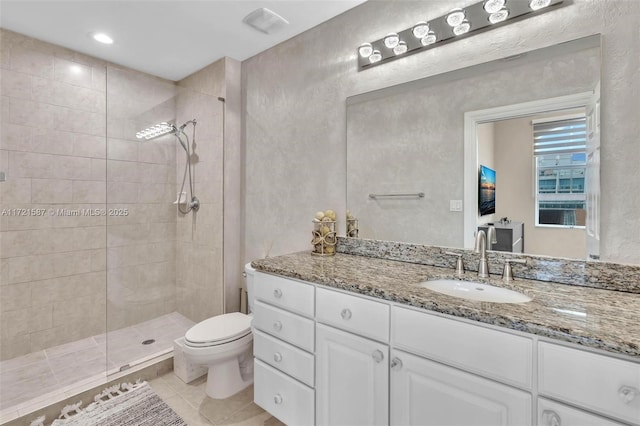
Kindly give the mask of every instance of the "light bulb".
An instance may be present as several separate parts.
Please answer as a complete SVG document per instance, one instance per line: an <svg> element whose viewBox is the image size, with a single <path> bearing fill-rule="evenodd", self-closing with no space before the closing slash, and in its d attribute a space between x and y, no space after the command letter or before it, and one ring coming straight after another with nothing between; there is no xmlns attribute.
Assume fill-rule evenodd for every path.
<svg viewBox="0 0 640 426"><path fill-rule="evenodd" d="M494 24L505 21L508 17L509 13L509 11L505 8L493 13L489 16L489 23Z"/></svg>
<svg viewBox="0 0 640 426"><path fill-rule="evenodd" d="M371 64L378 62L382 59L382 55L381 54L378 50L374 50L370 56L369 55L369 60Z"/></svg>
<svg viewBox="0 0 640 426"><path fill-rule="evenodd" d="M532 0L529 2L529 6L533 11L538 10L546 7L550 5L551 1L552 0Z"/></svg>
<svg viewBox="0 0 640 426"><path fill-rule="evenodd" d="M432 31L430 31L426 36L421 39L421 44L424 46L430 45L435 43L437 40L437 38L434 32Z"/></svg>
<svg viewBox="0 0 640 426"><path fill-rule="evenodd" d="M406 42L400 40L397 46L393 48L393 50L396 55L400 55L406 53L408 49Z"/></svg>
<svg viewBox="0 0 640 426"><path fill-rule="evenodd" d="M103 33L94 33L93 36L94 40L104 44L113 44L113 39L107 35Z"/></svg>
<svg viewBox="0 0 640 426"><path fill-rule="evenodd" d="M486 0L483 6L486 12L492 14L497 12L501 10L504 6L506 2L506 0Z"/></svg>
<svg viewBox="0 0 640 426"><path fill-rule="evenodd" d="M424 21L420 21L422 22L419 22L413 27L412 32L415 37L419 39L421 39L427 35L430 29L428 23Z"/></svg>
<svg viewBox="0 0 640 426"><path fill-rule="evenodd" d="M470 25L468 21L465 20L453 28L453 33L457 36L467 33L470 29Z"/></svg>
<svg viewBox="0 0 640 426"><path fill-rule="evenodd" d="M465 18L465 11L461 9L457 8L459 9L453 9L446 17L446 21L451 27L455 27L461 24Z"/></svg>
<svg viewBox="0 0 640 426"><path fill-rule="evenodd" d="M359 46L358 51L360 56L364 58L368 57L372 54L373 50L371 43L363 43L363 44Z"/></svg>
<svg viewBox="0 0 640 426"><path fill-rule="evenodd" d="M386 36L385 35L384 42L385 46L391 49L395 48L398 44L400 40L398 34L394 33L391 33Z"/></svg>

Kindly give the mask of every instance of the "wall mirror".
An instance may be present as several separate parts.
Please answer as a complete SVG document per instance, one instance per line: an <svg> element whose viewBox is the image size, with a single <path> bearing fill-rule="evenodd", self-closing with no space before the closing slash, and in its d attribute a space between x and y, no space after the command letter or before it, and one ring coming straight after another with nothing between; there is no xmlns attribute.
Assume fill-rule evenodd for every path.
<svg viewBox="0 0 640 426"><path fill-rule="evenodd" d="M591 188L599 188L599 163L593 155L588 167L581 156L557 155L559 164L576 159L561 172L548 167L553 158L542 164L534 155L533 125L554 118L591 115L590 127L598 122L599 112L592 105L599 87L601 62L600 35L596 35L531 51L518 56L490 62L350 97L347 102L347 208L358 221L358 237L451 247L472 247L475 231L484 223L496 223L502 216L523 224L525 253L577 258L598 254L597 235L587 239L587 233L597 231L597 221L587 230L585 210L594 208L590 217L597 219L597 196L586 206L590 193L578 175L590 167ZM479 173L481 162L495 172L495 213L479 215ZM568 172L570 176L569 190L582 204L552 203L566 198L564 176ZM511 208L522 203L513 199L516 193L533 206L527 210ZM550 194L550 176L554 173L563 177L557 179L556 195ZM486 143L487 135L504 135L505 141ZM544 223L562 215L567 217L561 225ZM515 121L521 125L523 136L517 136L512 133ZM567 233L577 234L578 243L568 243ZM555 207L567 213L552 214L546 211ZM502 164L522 166L504 167L495 162L500 157ZM547 191L540 197L540 184ZM583 194L577 196L581 181ZM536 236L541 229L547 234Z"/></svg>

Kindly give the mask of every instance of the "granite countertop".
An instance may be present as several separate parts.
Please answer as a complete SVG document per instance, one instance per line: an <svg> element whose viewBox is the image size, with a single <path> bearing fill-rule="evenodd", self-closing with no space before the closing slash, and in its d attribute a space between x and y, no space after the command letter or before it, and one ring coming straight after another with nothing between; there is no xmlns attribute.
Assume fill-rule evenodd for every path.
<svg viewBox="0 0 640 426"><path fill-rule="evenodd" d="M252 261L253 267L259 271L276 274L441 313L564 341L640 359L640 295L630 293L523 279L518 278L508 283L503 282L499 275L480 280L475 272L467 272L461 279L480 282L518 291L534 298L531 302L520 304L510 304L472 301L445 295L422 287L418 283L428 280L443 278L457 278L453 269L338 253L331 257L315 257L308 251Z"/></svg>

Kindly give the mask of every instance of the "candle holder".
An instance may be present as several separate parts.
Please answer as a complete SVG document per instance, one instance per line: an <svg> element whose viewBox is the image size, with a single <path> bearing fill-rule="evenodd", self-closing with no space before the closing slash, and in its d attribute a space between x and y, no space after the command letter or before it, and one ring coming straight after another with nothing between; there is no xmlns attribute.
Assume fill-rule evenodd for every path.
<svg viewBox="0 0 640 426"><path fill-rule="evenodd" d="M337 241L336 234L336 221L332 220L328 220L324 219L320 221L313 220L313 224L312 239L311 243L313 247L311 254L317 256L331 256L335 255L335 246Z"/></svg>
<svg viewBox="0 0 640 426"><path fill-rule="evenodd" d="M347 229L346 236L349 237L354 238L358 238L359 229L358 226L358 219L354 218L352 218L346 220L347 225Z"/></svg>

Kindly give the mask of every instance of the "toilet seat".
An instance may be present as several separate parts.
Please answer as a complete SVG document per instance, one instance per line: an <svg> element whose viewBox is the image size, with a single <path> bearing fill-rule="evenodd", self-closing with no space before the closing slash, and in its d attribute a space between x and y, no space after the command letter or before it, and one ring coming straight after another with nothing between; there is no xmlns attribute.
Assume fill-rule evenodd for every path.
<svg viewBox="0 0 640 426"><path fill-rule="evenodd" d="M192 347L207 347L220 345L240 339L251 333L251 318L253 317L237 312L212 317L197 324L188 330L185 335L185 345Z"/></svg>

